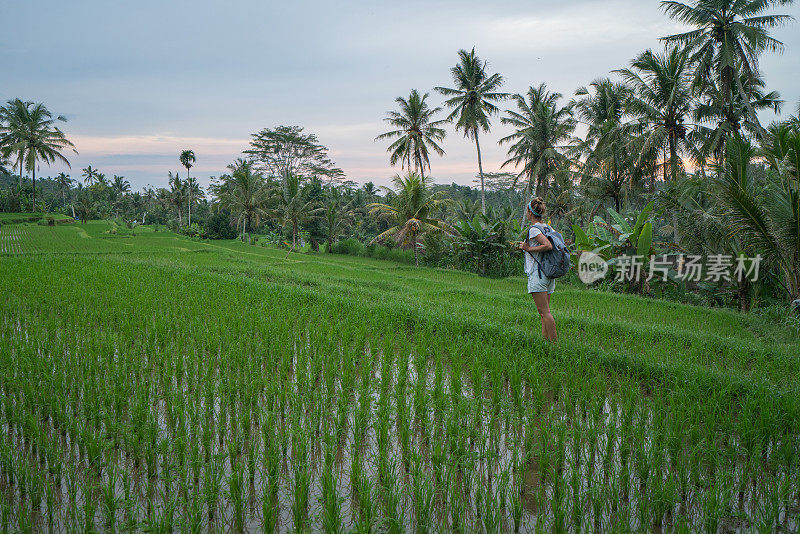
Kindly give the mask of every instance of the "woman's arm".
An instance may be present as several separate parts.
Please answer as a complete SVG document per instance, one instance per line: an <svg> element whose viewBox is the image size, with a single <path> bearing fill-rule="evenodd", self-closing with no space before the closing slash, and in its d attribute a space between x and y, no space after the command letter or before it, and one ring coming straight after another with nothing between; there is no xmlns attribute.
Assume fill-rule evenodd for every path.
<svg viewBox="0 0 800 534"><path fill-rule="evenodd" d="M520 243L520 248L525 251L530 252L543 252L548 251L553 249L552 244L546 236L540 233L534 239L540 244L536 246L531 246L524 242Z"/></svg>

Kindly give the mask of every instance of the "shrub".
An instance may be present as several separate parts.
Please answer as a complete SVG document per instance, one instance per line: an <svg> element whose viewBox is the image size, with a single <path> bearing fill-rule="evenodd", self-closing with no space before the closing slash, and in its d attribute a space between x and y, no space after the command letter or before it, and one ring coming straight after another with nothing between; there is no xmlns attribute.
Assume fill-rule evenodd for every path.
<svg viewBox="0 0 800 534"><path fill-rule="evenodd" d="M354 238L349 238L333 244L332 249L333 253L357 256L365 256L365 247L361 242Z"/></svg>
<svg viewBox="0 0 800 534"><path fill-rule="evenodd" d="M206 236L205 229L197 223L192 223L191 225L187 226L181 228L180 233L189 237L202 238Z"/></svg>
<svg viewBox="0 0 800 534"><path fill-rule="evenodd" d="M237 232L230 222L230 215L225 212L218 212L207 219L204 224L205 237L209 239L235 239L237 236Z"/></svg>

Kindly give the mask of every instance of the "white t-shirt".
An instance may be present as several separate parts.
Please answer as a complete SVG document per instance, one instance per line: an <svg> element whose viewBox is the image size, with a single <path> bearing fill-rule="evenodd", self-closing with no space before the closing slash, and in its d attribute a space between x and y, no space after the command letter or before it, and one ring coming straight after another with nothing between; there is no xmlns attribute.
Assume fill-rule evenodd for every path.
<svg viewBox="0 0 800 534"><path fill-rule="evenodd" d="M537 263L535 262L541 260L541 252L525 252L525 273L529 275L536 273L538 274ZM530 246L538 246L541 244L535 238L542 233L542 231L546 225L542 223L536 223L529 228L527 243Z"/></svg>

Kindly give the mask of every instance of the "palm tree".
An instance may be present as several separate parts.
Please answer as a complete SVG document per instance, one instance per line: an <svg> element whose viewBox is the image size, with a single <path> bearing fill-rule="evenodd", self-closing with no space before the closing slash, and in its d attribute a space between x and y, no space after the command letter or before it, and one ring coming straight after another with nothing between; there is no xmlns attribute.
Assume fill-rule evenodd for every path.
<svg viewBox="0 0 800 534"><path fill-rule="evenodd" d="M19 99L9 101L0 111L0 146L4 147L4 153L9 154L13 152L17 154L21 177L23 162L32 173L33 195L33 205L35 210L36 202L36 168L39 161L49 164L58 161L63 163L70 167L69 161L61 152L71 147L75 153L74 146L66 137L64 133L55 125L56 121L66 122L66 118L62 116L54 117L43 103L24 102Z"/></svg>
<svg viewBox="0 0 800 534"><path fill-rule="evenodd" d="M290 173L285 178L275 197L277 202L277 207L268 212L285 228L290 226L292 230L292 244L290 252L296 248L301 228L317 216L322 211L313 200L306 200L300 186L300 177Z"/></svg>
<svg viewBox="0 0 800 534"><path fill-rule="evenodd" d="M660 55L649 50L640 54L631 64L631 68L617 71L630 86L632 91L626 104L627 112L639 121L643 136L643 154L648 154L654 148L669 154L669 165L664 164L664 179L667 180L667 166L670 170L669 175L674 182L682 165L681 154L696 154L690 138L687 120L695 103L692 92L688 53L674 46Z"/></svg>
<svg viewBox="0 0 800 534"><path fill-rule="evenodd" d="M32 102L24 102L19 99L9 100L5 106L0 107L0 153L4 159L9 159L12 155L16 156L16 165L19 169L19 177L21 181L23 176L24 158L25 136L25 126L30 109L35 104Z"/></svg>
<svg viewBox="0 0 800 534"><path fill-rule="evenodd" d="M346 199L340 189L333 187L326 193L326 200L324 208L324 218L327 228L328 236L328 240L327 252L332 252L333 243L349 222L353 214L353 202Z"/></svg>
<svg viewBox="0 0 800 534"><path fill-rule="evenodd" d="M84 183L90 186L98 182L99 171L90 165L83 169L82 170L82 175L81 175L84 179Z"/></svg>
<svg viewBox="0 0 800 534"><path fill-rule="evenodd" d="M196 182L190 182L189 171L196 159L194 152L189 149L181 151L179 158L180 163L187 169L187 179L186 184L188 185L187 189L188 199L188 220L187 224L191 226L191 209L193 188L194 189L198 188Z"/></svg>
<svg viewBox="0 0 800 534"><path fill-rule="evenodd" d="M182 220L182 209L186 195L186 190L185 183L181 181L178 171L174 174L168 170L168 180L170 187L170 189L166 191L166 198L164 198L165 202L169 205L176 208L179 220L179 227L183 227Z"/></svg>
<svg viewBox="0 0 800 534"><path fill-rule="evenodd" d="M585 138L577 148L587 157L583 165L584 181L588 193L599 200L612 199L618 212L636 174L637 164L642 158L634 145L633 128L624 122L625 106L629 99L631 91L625 84L613 82L607 78L594 80L588 88L582 87L575 92L579 98L574 105L578 116L588 129Z"/></svg>
<svg viewBox="0 0 800 534"><path fill-rule="evenodd" d="M800 124L795 117L790 117L787 121L772 124L768 129L769 133L768 142L761 147L760 155L766 158L772 168L782 174L787 174L800 180Z"/></svg>
<svg viewBox="0 0 800 534"><path fill-rule="evenodd" d="M444 103L453 110L446 120L451 121L456 120L455 128L464 132L464 136L475 141L481 182L481 198L482 212L486 214L485 189L479 137L479 131L490 132L490 116L498 112L498 107L493 104L507 98L509 94L498 92L505 79L498 73L487 75L486 69L487 64L476 55L474 48L469 52L463 49L458 52L460 62L450 70L455 88L436 87L435 90L448 98Z"/></svg>
<svg viewBox="0 0 800 534"><path fill-rule="evenodd" d="M264 176L253 170L252 163L239 158L234 164L227 166L232 171L231 175L225 175L220 178L221 184L213 185L211 189L215 194L223 207L229 210L237 218L237 228L242 227L242 242L247 235L248 223L260 224L262 218L267 216L268 189Z"/></svg>
<svg viewBox="0 0 800 534"><path fill-rule="evenodd" d="M456 202L455 205L456 218L460 220L472 221L477 216L480 211L480 205L476 202L473 201L468 198L463 198Z"/></svg>
<svg viewBox="0 0 800 534"><path fill-rule="evenodd" d="M392 179L396 189L392 204L382 203L374 203L370 205L371 213L387 219L392 226L387 230L375 237L373 241L383 241L391 237L402 245L409 245L413 247L416 265L418 265L418 240L420 235L429 231L452 231L446 223L430 216L436 209L447 201L442 198L444 191L433 192L431 188L432 182L430 177L424 177L415 173L410 173L405 177L396 176Z"/></svg>
<svg viewBox="0 0 800 534"><path fill-rule="evenodd" d="M772 6L791 3L791 0L696 0L690 5L676 1L669 0L661 2L662 9L672 18L682 23L694 27L690 31L662 38L666 42L685 46L695 70L695 86L703 90L713 81L721 93L721 108L726 109L733 105L733 93L738 93L745 103L750 119L756 126L759 135L763 138L765 131L760 125L754 109L750 104L750 93L746 90L747 82L758 78L758 56L765 51L783 52L783 44L769 35L768 30L791 20L792 16L765 14Z"/></svg>
<svg viewBox="0 0 800 534"><path fill-rule="evenodd" d="M204 195L203 191L195 177L189 177L184 183L186 188L188 208L188 224L191 224L191 206L193 202L202 199Z"/></svg>
<svg viewBox="0 0 800 534"><path fill-rule="evenodd" d="M62 194L62 205L65 209L66 205L66 194L70 189L74 182L69 175L64 173L65 172L60 172L55 178L56 183L59 189Z"/></svg>
<svg viewBox="0 0 800 534"><path fill-rule="evenodd" d="M766 92L764 81L759 75L751 79L742 81L747 90L747 98L743 99L738 92L733 94L731 102L725 106L722 92L714 82L710 82L706 88L693 112L694 118L698 124L696 128L699 154L702 158L714 158L721 164L726 152L725 146L728 139L744 131L753 136L760 137L762 143L769 143L769 136L760 134L761 127L748 111L748 107L756 111L771 110L778 114L783 103L778 92L774 91ZM719 170L723 165L717 165Z"/></svg>
<svg viewBox="0 0 800 534"><path fill-rule="evenodd" d="M753 158L758 154L751 142L740 135L732 136L726 147L727 152L722 169L718 170L719 197L727 211L730 235L740 235L745 237L745 243L750 246L752 251L761 254L767 262L782 274L782 285L790 301L800 297L800 182L796 173L785 172L768 181L766 185L755 181L750 171Z"/></svg>
<svg viewBox="0 0 800 534"><path fill-rule="evenodd" d="M407 167L411 171L412 161L416 171L423 175L426 166L430 171L429 148L440 156L444 156L444 150L437 144L445 138L445 130L441 127L447 120L432 120L433 116L440 111L441 107L431 108L425 101L430 94L421 95L415 88L410 94L408 100L399 97L395 100L399 105L400 111L390 111L385 121L396 129L380 135L374 140L396 139L387 149L390 154L390 165L396 165L399 160L402 169Z"/></svg>
<svg viewBox="0 0 800 534"><path fill-rule="evenodd" d="M121 210L123 203L125 194L131 191L131 187L129 182L124 176L114 175L110 184L112 203L116 217L118 216Z"/></svg>
<svg viewBox="0 0 800 534"><path fill-rule="evenodd" d="M94 204L91 196L91 192L87 189L78 189L78 200L76 204L77 212L81 222L85 224L89 219L94 208Z"/></svg>
<svg viewBox="0 0 800 534"><path fill-rule="evenodd" d="M117 195L121 196L131 191L130 182L123 176L118 175L114 175L112 181L111 186Z"/></svg>
<svg viewBox="0 0 800 534"><path fill-rule="evenodd" d="M535 88L531 86L527 93L527 99L521 95L513 95L519 111L506 110L507 116L501 119L502 123L513 126L516 131L510 135L501 139L499 144L512 143L508 151L509 159L503 163L503 167L510 164L523 168L511 186L516 187L518 178L527 177L526 197L535 189L537 196L546 197L552 176L556 170L569 168L570 160L565 154L566 149L578 141L572 136L577 124L572 114L574 102L560 108L557 103L563 96L559 93L549 93L544 83Z"/></svg>

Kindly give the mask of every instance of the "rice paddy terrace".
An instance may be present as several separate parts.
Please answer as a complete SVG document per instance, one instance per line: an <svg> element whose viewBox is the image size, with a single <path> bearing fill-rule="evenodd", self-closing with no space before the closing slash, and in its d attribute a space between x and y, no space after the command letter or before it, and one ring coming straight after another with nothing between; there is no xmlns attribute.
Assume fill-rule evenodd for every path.
<svg viewBox="0 0 800 534"><path fill-rule="evenodd" d="M778 325L760 325L755 317L561 285L552 300L561 340L554 346L540 340L538 317L522 279L491 280L464 273L416 268L373 260L322 254L295 254L233 242L201 242L146 227L133 232L103 221L68 225L4 224L0 237L0 531L153 531L499 532L564 531L797 531L800 526L800 346L795 334Z"/></svg>

